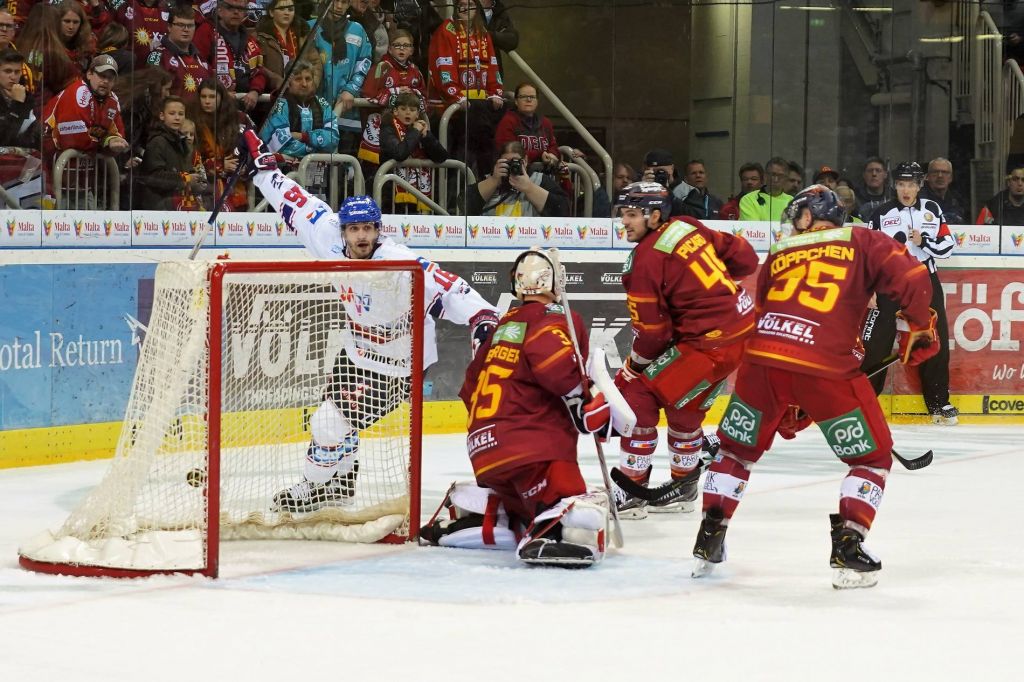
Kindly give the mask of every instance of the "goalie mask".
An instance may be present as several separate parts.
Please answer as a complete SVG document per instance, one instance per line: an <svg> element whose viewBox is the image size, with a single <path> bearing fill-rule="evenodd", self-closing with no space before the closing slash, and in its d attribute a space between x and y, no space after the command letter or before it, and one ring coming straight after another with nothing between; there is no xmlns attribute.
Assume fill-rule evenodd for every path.
<svg viewBox="0 0 1024 682"><path fill-rule="evenodd" d="M798 193L787 206L782 215L782 227L786 235L804 231L796 226L805 209L810 212L811 220L808 227L816 222L825 221L836 227L841 227L846 221L846 210L838 196L834 191L823 185L817 184L808 187Z"/></svg>
<svg viewBox="0 0 1024 682"><path fill-rule="evenodd" d="M511 292L520 300L524 300L526 296L534 295L549 296L554 303L560 301L565 285L565 270L561 264L557 247L545 250L535 246L517 257L510 272Z"/></svg>

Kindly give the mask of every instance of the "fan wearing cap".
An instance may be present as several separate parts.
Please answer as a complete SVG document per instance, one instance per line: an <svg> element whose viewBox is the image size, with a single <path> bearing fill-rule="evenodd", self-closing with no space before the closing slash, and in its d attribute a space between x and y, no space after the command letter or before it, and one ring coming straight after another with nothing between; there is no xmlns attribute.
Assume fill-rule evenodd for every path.
<svg viewBox="0 0 1024 682"><path fill-rule="evenodd" d="M117 154L127 151L130 145L125 138L118 97L111 90L119 72L115 60L108 55L99 55L92 60L83 79L75 79L44 106L44 119L48 136L57 151L72 149L87 153L101 153Z"/></svg>
<svg viewBox="0 0 1024 682"><path fill-rule="evenodd" d="M893 172L896 198L879 206L871 220L872 229L881 231L907 247L909 252L926 266L932 283L933 292L931 306L938 315L937 326L942 348L933 358L921 364L919 371L922 393L927 410L935 424L956 425L958 411L949 401L949 362L948 331L943 292L935 260L952 256L956 241L944 220L941 207L935 201L919 196L925 173L917 162L903 162ZM862 336L866 348L863 367L874 367L890 353L896 333L896 303L881 294L877 299L877 313L870 314ZM886 372L882 370L870 379L877 394L884 388Z"/></svg>
<svg viewBox="0 0 1024 682"><path fill-rule="evenodd" d="M670 151L663 149L653 149L646 154L643 161L644 170L641 176L641 182L656 182L669 190L672 201L671 216L688 216L700 219L707 218L705 207L699 190L677 176L673 155ZM670 216L663 216L664 221Z"/></svg>
<svg viewBox="0 0 1024 682"><path fill-rule="evenodd" d="M840 174L829 166L822 166L818 171L814 177L813 184L819 184L825 186L834 191L838 185Z"/></svg>
<svg viewBox="0 0 1024 682"><path fill-rule="evenodd" d="M833 584L835 588L870 587L876 583L882 563L862 546L880 505L891 464L892 437L877 400L851 349L856 341L861 315L875 290L896 300L909 329L900 341L904 361L914 365L935 352L934 315L927 307L932 293L926 269L899 244L872 231L844 225L845 213L837 195L825 186L813 185L798 193L784 212L784 231L791 235L773 244L758 276L755 298L757 313L756 331L749 337L731 398L719 425L720 450L709 471L703 494L703 519L694 548L694 577L703 577L726 558L725 537L756 463L771 446L776 434L791 439L799 429L817 421L829 448L848 469L839 491L838 511L831 516Z"/></svg>

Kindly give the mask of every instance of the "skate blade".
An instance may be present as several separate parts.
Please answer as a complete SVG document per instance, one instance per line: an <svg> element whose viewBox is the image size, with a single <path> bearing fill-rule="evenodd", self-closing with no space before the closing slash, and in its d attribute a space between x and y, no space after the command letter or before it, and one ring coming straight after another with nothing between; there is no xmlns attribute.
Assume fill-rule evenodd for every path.
<svg viewBox="0 0 1024 682"><path fill-rule="evenodd" d="M933 424L940 425L949 426L953 426L958 425L958 417L952 417L948 418L937 415L933 415L932 418Z"/></svg>
<svg viewBox="0 0 1024 682"><path fill-rule="evenodd" d="M577 569L587 568L595 563L594 559L546 557L548 558L526 558L520 557L520 561L531 566L543 567L547 566L556 568Z"/></svg>
<svg viewBox="0 0 1024 682"><path fill-rule="evenodd" d="M875 586L878 581L878 571L863 572L845 568L838 568L833 571L832 585L836 589L847 589L866 588Z"/></svg>
<svg viewBox="0 0 1024 682"><path fill-rule="evenodd" d="M711 574L717 564L711 562L705 559L698 557L694 557L694 562L691 574L691 578L701 578Z"/></svg>
<svg viewBox="0 0 1024 682"><path fill-rule="evenodd" d="M695 511L696 505L696 501L684 501L680 500L664 505L656 505L650 504L647 508L650 513L691 513Z"/></svg>
<svg viewBox="0 0 1024 682"><path fill-rule="evenodd" d="M648 514L648 509L645 505L644 507L636 507L625 510L618 510L618 518L621 520L641 520L647 518Z"/></svg>

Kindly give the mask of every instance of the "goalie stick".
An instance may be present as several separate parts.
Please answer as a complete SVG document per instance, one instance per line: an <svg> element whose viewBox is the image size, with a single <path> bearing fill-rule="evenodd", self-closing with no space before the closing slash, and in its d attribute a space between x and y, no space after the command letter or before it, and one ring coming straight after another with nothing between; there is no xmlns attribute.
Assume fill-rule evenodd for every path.
<svg viewBox="0 0 1024 682"><path fill-rule="evenodd" d="M236 170L227 180L210 216L200 232L190 253L189 260L194 260L211 230L215 226L216 220L238 181L253 159L246 153L239 161ZM323 19L333 4L333 0L321 0L322 4L318 11L317 18L296 53L296 58L291 60L283 75L282 84L272 99L268 111L272 113L278 101L283 94L295 67L300 61L310 42L314 37ZM240 155L246 146L240 141L236 145ZM240 126L239 135L241 141L246 126Z"/></svg>

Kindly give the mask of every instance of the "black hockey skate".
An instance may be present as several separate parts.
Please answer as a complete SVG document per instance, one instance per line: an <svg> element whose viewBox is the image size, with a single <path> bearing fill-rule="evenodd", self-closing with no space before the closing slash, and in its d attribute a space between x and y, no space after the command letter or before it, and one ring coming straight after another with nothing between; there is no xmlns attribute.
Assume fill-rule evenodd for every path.
<svg viewBox="0 0 1024 682"><path fill-rule="evenodd" d="M359 466L356 460L352 470L344 474L336 474L324 484L317 484L305 479L277 493L273 499L274 511L298 513L309 513L326 507L350 505L355 494L355 487Z"/></svg>
<svg viewBox="0 0 1024 682"><path fill-rule="evenodd" d="M647 506L648 502L638 497L631 495L620 488L617 484L612 483L614 503L615 502L619 520L640 520L646 518L648 514Z"/></svg>
<svg viewBox="0 0 1024 682"><path fill-rule="evenodd" d="M417 535L419 545L424 546L439 546L443 537L450 534L469 528L480 528L484 523L484 515L476 513L469 513L457 519L439 518L431 523L420 528Z"/></svg>
<svg viewBox="0 0 1024 682"><path fill-rule="evenodd" d="M648 502L649 511L653 513L665 513L678 512L689 513L695 511L695 502L698 496L698 489L699 479L702 469L699 467L683 478L673 482L678 484L671 487L669 491L655 499Z"/></svg>
<svg viewBox="0 0 1024 682"><path fill-rule="evenodd" d="M592 549L583 545L555 539L551 537L543 537L530 540L518 550L519 559L526 564L576 569L588 567L596 562L596 558Z"/></svg>
<svg viewBox="0 0 1024 682"><path fill-rule="evenodd" d="M723 562L726 558L725 538L727 526L723 525L724 517L721 508L712 508L707 511L699 529L693 552L695 561L691 577L699 578L709 574L714 570L714 565Z"/></svg>
<svg viewBox="0 0 1024 682"><path fill-rule="evenodd" d="M878 574L882 566L880 560L874 556L862 545L864 537L859 531L844 526L841 517L837 514L830 514L832 549L830 564L833 569L833 588L840 589L871 587L877 584Z"/></svg>

